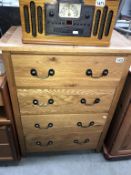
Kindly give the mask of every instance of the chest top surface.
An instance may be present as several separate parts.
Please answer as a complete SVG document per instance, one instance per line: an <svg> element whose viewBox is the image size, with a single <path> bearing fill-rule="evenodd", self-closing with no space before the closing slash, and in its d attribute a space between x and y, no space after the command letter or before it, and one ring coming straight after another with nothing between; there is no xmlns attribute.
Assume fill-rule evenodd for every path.
<svg viewBox="0 0 131 175"><path fill-rule="evenodd" d="M118 53L117 54L121 53L122 54L131 54L131 41L130 41L120 34L118 32L114 31L112 36L111 43L109 47L100 47L74 46L55 45L49 45L31 44L23 44L22 41L22 34L21 27L14 27L13 25L1 39L0 42L0 49L3 51L15 51L13 52L19 51L26 52L30 51L35 52L41 52L51 54L51 53L64 54L70 54L70 53L75 55L80 54L94 54L98 53L107 54L113 53L112 54Z"/></svg>

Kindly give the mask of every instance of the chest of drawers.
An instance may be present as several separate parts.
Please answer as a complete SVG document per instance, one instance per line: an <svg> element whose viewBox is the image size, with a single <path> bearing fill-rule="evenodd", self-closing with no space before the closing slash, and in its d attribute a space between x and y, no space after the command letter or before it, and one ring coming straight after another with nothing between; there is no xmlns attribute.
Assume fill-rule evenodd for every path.
<svg viewBox="0 0 131 175"><path fill-rule="evenodd" d="M3 45L3 55L5 62L9 86L15 117L17 129L19 136L19 140L23 154L35 152L58 151L96 149L98 152L101 148L110 123L128 71L130 57L131 51L113 47L108 48L63 46L25 45L21 43L21 38L19 35L21 32L20 28L16 28L8 38L6 45ZM8 45L11 41L14 45L13 47ZM115 33L120 37L120 34Z"/></svg>

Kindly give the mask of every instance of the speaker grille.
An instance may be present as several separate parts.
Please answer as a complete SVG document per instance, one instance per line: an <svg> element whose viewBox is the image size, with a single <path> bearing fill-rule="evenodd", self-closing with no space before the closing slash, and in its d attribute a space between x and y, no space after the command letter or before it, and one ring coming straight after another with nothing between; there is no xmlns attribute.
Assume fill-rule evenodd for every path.
<svg viewBox="0 0 131 175"><path fill-rule="evenodd" d="M29 13L28 6L25 5L24 8L24 15L25 27L25 31L28 33L30 33L30 26L29 17Z"/></svg>
<svg viewBox="0 0 131 175"><path fill-rule="evenodd" d="M43 18L42 11L42 7L38 6L40 7L37 7L37 12L38 26L38 31L39 33L43 33Z"/></svg>
<svg viewBox="0 0 131 175"><path fill-rule="evenodd" d="M94 26L93 35L96 36L98 32L98 29L101 15L101 10L97 10L95 18L95 22Z"/></svg>
<svg viewBox="0 0 131 175"><path fill-rule="evenodd" d="M109 12L107 20L105 32L105 36L108 36L109 34L112 21L113 15L113 11L112 10L110 11Z"/></svg>
<svg viewBox="0 0 131 175"><path fill-rule="evenodd" d="M108 8L106 5L103 10L101 22L99 31L98 38L99 39L101 40L103 36L104 29L106 21L107 14L108 10Z"/></svg>
<svg viewBox="0 0 131 175"><path fill-rule="evenodd" d="M32 34L35 38L37 34L36 27L36 9L35 4L32 0L30 3L30 7L31 19L32 33Z"/></svg>

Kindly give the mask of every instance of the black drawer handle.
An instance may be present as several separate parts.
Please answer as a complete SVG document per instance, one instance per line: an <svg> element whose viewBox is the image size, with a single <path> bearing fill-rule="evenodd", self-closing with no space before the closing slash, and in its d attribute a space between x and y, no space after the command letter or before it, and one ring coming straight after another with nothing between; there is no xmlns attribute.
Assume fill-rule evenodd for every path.
<svg viewBox="0 0 131 175"><path fill-rule="evenodd" d="M107 76L109 74L109 70L108 69L104 69L101 74L97 76L93 75L93 73L92 69L87 69L86 72L86 76L89 76L93 78L100 78L104 76Z"/></svg>
<svg viewBox="0 0 131 175"><path fill-rule="evenodd" d="M97 98L93 101L94 102L90 104L90 102L89 104L85 98L83 98L80 100L81 104L83 104L88 106L92 106L96 104L100 103L100 99L98 98Z"/></svg>
<svg viewBox="0 0 131 175"><path fill-rule="evenodd" d="M83 128L87 128L91 127L95 125L95 123L96 122L92 121L86 126L81 123L83 122L79 122L78 121L77 126Z"/></svg>
<svg viewBox="0 0 131 175"><path fill-rule="evenodd" d="M82 142L81 142L78 140L77 140L72 141L76 144L81 144L79 145L85 144L90 142L90 139L86 138L88 139L86 139Z"/></svg>
<svg viewBox="0 0 131 175"><path fill-rule="evenodd" d="M38 105L40 107L45 107L49 105L54 104L54 99L49 99L47 103L44 104L44 103L39 102L39 100L35 99L32 101L33 105Z"/></svg>
<svg viewBox="0 0 131 175"><path fill-rule="evenodd" d="M48 129L53 127L53 123L48 123L47 127L41 127L39 123L37 123L33 126L36 128L41 129Z"/></svg>
<svg viewBox="0 0 131 175"><path fill-rule="evenodd" d="M30 74L35 77L39 78L44 79L48 78L50 76L54 76L55 74L55 70L53 69L49 69L48 74L45 76L40 76L37 71L37 70L33 68L33 69L30 70Z"/></svg>
<svg viewBox="0 0 131 175"><path fill-rule="evenodd" d="M47 143L47 144L44 145L44 143L43 145L41 141L37 141L34 143L38 146L48 146L53 145L53 141L51 140L50 139Z"/></svg>

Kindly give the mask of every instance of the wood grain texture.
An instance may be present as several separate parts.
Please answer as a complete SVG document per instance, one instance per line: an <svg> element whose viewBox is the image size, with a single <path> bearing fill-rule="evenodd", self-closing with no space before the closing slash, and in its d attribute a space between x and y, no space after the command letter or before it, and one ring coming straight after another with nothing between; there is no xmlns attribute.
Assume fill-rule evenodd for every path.
<svg viewBox="0 0 131 175"><path fill-rule="evenodd" d="M37 133L41 133L41 135L43 135L42 133L54 132L59 129L62 129L66 131L66 130L71 129L75 131L81 132L82 131L99 131L101 132L107 119L108 115L107 113L94 114L90 113L91 114L67 114L69 115L64 114L42 115L22 115L21 119L22 119L23 130L25 134L28 133L36 134ZM82 124L82 127L77 124L80 123ZM49 127L49 124L52 124L52 127ZM92 122L94 122L95 123L91 125ZM36 127L36 125L39 125L39 127Z"/></svg>
<svg viewBox="0 0 131 175"><path fill-rule="evenodd" d="M57 130L59 131L51 134L49 133L48 133L44 135L36 134L35 135L31 134L26 134L25 136L27 152L38 152L55 151L59 151L76 150L80 150L95 149L99 139L100 133L98 132L93 133L91 132L73 132L61 130ZM41 143L41 147L40 145L36 145L36 142L40 142ZM51 145L48 144L49 142L50 141L54 143ZM74 143L74 140L76 140L80 143ZM85 143L88 138L89 140L89 142Z"/></svg>
<svg viewBox="0 0 131 175"><path fill-rule="evenodd" d="M71 46L52 45L28 44L23 44L21 38L22 38L22 34L21 27L14 27L14 26L9 29L9 31L1 38L0 43L0 49L4 51L20 52L22 53L30 51L30 55L32 51L33 55L35 53L49 54L56 55L54 54L63 55L76 55L74 56L83 55L110 55L125 56L129 54L131 54L131 42L118 32L114 31L111 39L111 43L109 47L93 47Z"/></svg>
<svg viewBox="0 0 131 175"><path fill-rule="evenodd" d="M42 0L40 1L36 0L34 1L36 6L36 13L37 11L37 7L40 6L41 6L43 11L44 11L43 20L44 18L43 27L44 29L42 34L38 33L37 24L38 23L36 14L36 28L37 36L35 37L32 36L31 17L30 13L30 9L29 12L30 29L31 29L30 33L27 33L25 30L24 14L23 9L24 5L27 5L29 9L30 8L30 1L24 0L20 0L20 12L22 25L22 29L23 35L22 39L24 43L38 43L51 44L55 44L74 45L89 45L94 46L92 45L99 46L108 46L109 44L113 29L115 21L115 17L116 17L119 4L119 0L115 1L106 1L106 6L108 6L108 10L112 10L113 12L113 17L109 34L106 38L105 34L101 40L98 39L98 35L94 36L93 35L93 29L94 25L93 24L91 35L91 37L86 37L68 36L60 36L50 35L46 35L45 30L45 8L44 6L46 2L51 3L51 1L46 0L48 1ZM86 0L83 2L87 5L93 5L95 8L95 13L97 9L100 9L102 13L104 8L100 7L99 8L94 5L96 5L96 1L94 0ZM94 17L93 22L95 19L95 14ZM104 28L104 33L105 31L105 26ZM55 2L57 2L56 0Z"/></svg>
<svg viewBox="0 0 131 175"><path fill-rule="evenodd" d="M69 114L95 112L108 112L113 98L114 93L114 89L105 90L103 89L99 90L97 89L91 90L93 89L81 90L75 90L71 89L67 90L66 89L58 90L60 89L55 90L39 89L21 89L23 90L19 89L17 91L20 110L21 114ZM85 99L86 100L86 104L81 104L81 99ZM33 101L33 100L37 100L39 104L34 106ZM53 104L49 104L49 102L47 102L51 99L55 100ZM99 103L95 103L96 98L97 99L101 99Z"/></svg>
<svg viewBox="0 0 131 175"><path fill-rule="evenodd" d="M3 57L6 70L7 79L9 87L9 89L11 100L13 111L16 127L18 135L20 145L23 156L25 152L24 149L25 149L24 142L22 127L20 116L19 105L18 106L17 95L16 88L15 84L14 77L12 69L12 65L10 57L10 55L11 57L10 52L3 52Z"/></svg>
<svg viewBox="0 0 131 175"><path fill-rule="evenodd" d="M109 116L106 122L104 131L101 136L98 146L98 150L100 150L102 146L102 144L109 128L111 122L116 108L117 104L121 94L122 90L124 86L125 80L126 82L126 77L127 77L130 65L130 62L131 58L129 54L128 61L127 60L126 64L123 71L121 79L114 95L114 98L110 107L109 114Z"/></svg>
<svg viewBox="0 0 131 175"><path fill-rule="evenodd" d="M19 55L16 54L11 56L13 65L16 84L17 87L27 86L30 87L38 86L36 87L59 87L57 88L64 87L70 87L77 88L83 86L93 86L91 85L104 86L116 86L118 83L121 77L123 69L126 63L126 56L125 58L124 56L125 62L121 63L116 63L116 58L118 57L112 56L74 56L43 55ZM55 72L54 76L48 76L48 71L52 68ZM86 75L86 71L91 68L93 75L93 77L89 76ZM32 68L36 70L38 75L37 76L33 76L32 77L31 72ZM102 76L102 73L106 68L109 72L107 76Z"/></svg>

